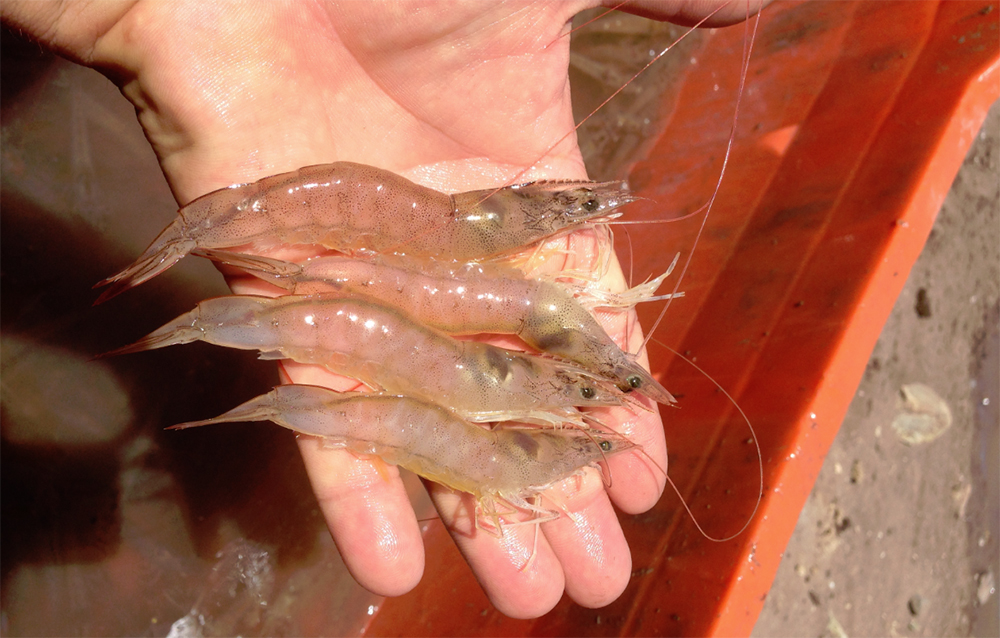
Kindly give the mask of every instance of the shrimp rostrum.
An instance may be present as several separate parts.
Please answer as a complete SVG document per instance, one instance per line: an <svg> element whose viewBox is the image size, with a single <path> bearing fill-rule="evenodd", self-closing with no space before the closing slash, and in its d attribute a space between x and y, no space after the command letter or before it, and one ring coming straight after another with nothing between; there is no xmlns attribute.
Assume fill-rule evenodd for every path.
<svg viewBox="0 0 1000 638"><path fill-rule="evenodd" d="M540 491L597 463L608 456L635 447L625 436L597 430L497 428L492 430L466 422L447 409L419 399L380 393L340 393L322 387L305 385L283 385L212 419L178 424L172 430L225 422L270 420L293 431L322 438L327 446L346 449L361 455L373 455L454 490L469 493L476 499L478 512L491 519L498 533L503 531L496 505L501 502L529 512L543 520L557 516L558 512L546 510L531 501Z"/></svg>
<svg viewBox="0 0 1000 638"><path fill-rule="evenodd" d="M475 341L461 341L419 323L399 310L372 301L327 294L271 298L239 295L210 299L133 344L106 354L122 354L201 340L228 347L261 351L261 359L290 359L302 363L319 364L338 374L354 378L376 389L418 397L448 406L466 419L478 422L517 420L547 425L582 424L583 415L576 407L616 406L624 400L617 388L576 366Z"/></svg>
<svg viewBox="0 0 1000 638"><path fill-rule="evenodd" d="M348 253L393 252L414 257L463 260L491 258L513 252L572 227L597 218L612 218L614 209L633 200L620 182L544 181L449 195L414 183L390 171L351 162L339 162L309 167L210 192L180 209L177 217L131 266L94 286L109 286L96 302L100 303L163 272L192 251L208 251L241 247L239 253L257 253L279 245L312 244ZM269 265L264 260L257 265L266 269Z"/></svg>

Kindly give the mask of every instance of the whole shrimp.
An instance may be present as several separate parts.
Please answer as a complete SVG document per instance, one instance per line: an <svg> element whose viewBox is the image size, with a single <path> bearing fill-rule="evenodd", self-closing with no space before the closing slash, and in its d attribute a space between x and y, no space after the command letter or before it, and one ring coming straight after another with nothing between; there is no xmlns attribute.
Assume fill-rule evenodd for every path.
<svg viewBox="0 0 1000 638"><path fill-rule="evenodd" d="M418 266L394 256L375 256L370 259L331 257L313 259L300 266L290 263L278 264L270 271L249 271L297 295L334 291L340 294L363 295L400 309L421 322L450 334L465 335L487 333L516 335L533 348L573 362L613 382L623 392L635 391L663 404L674 404L674 397L631 356L627 354L612 340L590 312L561 283L523 278L517 270L497 264L423 262ZM653 293L666 274L618 296L617 303L630 307ZM294 273L284 276L274 276L275 271Z"/></svg>
<svg viewBox="0 0 1000 638"><path fill-rule="evenodd" d="M379 389L423 398L449 407L467 419L478 422L517 420L556 426L566 422L582 424L582 416L575 406L612 406L622 404L620 392L577 367L475 341L460 341L420 324L401 311L371 301L328 294L271 298L239 295L209 299L135 343L106 354L115 355L198 341L242 349L258 349L264 359L288 358L298 362L318 364Z"/></svg>
<svg viewBox="0 0 1000 638"><path fill-rule="evenodd" d="M109 286L96 301L102 302L165 271L193 250L208 251L242 246L241 253L265 251L281 244L314 244L345 252L396 252L414 257L434 257L459 260L490 258L517 250L565 229L599 217L613 217L616 208L633 200L620 182L542 181L506 187L448 194L422 186L387 170L350 162L335 162L270 176L249 184L234 185L205 194L180 209L177 216L132 265L94 286ZM261 268L268 268L268 262L242 257Z"/></svg>
<svg viewBox="0 0 1000 638"><path fill-rule="evenodd" d="M304 385L282 385L217 417L175 425L172 430L225 422L269 420L296 432L322 438L327 446L350 450L356 454L377 456L389 464L397 465L451 489L471 494L476 500L478 511L493 521L496 533L504 530L495 505L505 503L540 516L545 521L559 515L528 501L548 486L576 474L612 454L634 448L635 444L618 434L595 430L560 429L484 428L465 421L443 407L411 397L378 393L336 392L324 387Z"/></svg>

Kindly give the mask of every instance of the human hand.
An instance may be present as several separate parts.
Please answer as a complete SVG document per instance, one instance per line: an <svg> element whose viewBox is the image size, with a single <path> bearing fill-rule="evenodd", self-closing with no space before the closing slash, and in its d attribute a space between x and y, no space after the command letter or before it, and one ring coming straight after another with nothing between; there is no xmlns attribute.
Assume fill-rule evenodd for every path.
<svg viewBox="0 0 1000 638"><path fill-rule="evenodd" d="M525 4L520 10L474 1L465 4L416 6L397 2L210 4L194 2L59 5L5 2L4 17L75 60L96 67L117 82L132 103L178 201L185 203L211 190L308 165L343 160L377 165L443 191L462 191L542 178L586 179L574 134L550 150L573 127L567 76L568 38L558 39L568 21L585 3ZM630 555L611 503L630 514L646 510L659 499L664 479L643 456L629 452L608 460L615 483L605 490L596 471L556 487L552 496L572 515L542 524L536 548L532 526L508 527L502 540L483 533L458 533L454 537L495 606L509 616L532 617L555 606L564 590L579 604L594 607L608 604L623 591L631 571ZM420 580L424 557L418 526L395 467L386 481L372 462L320 446L305 436L299 442L319 503L348 568L362 585L383 596L405 593ZM638 443L663 468L666 452L658 414L615 409L603 413L602 420ZM285 363L286 380L349 390L357 384L312 366ZM460 528L458 495L431 485L431 494L448 528ZM236 292L257 291L259 285L235 276L230 282ZM614 267L604 283L615 290L625 287L620 271ZM633 350L642 340L634 325L627 333ZM633 316L611 328L621 338ZM588 250L581 241L571 249Z"/></svg>

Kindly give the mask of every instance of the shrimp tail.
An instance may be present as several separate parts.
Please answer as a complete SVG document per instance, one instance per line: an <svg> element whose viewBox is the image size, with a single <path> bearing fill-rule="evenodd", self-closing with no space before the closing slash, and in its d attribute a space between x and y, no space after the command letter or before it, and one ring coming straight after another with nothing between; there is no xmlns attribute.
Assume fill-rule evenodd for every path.
<svg viewBox="0 0 1000 638"><path fill-rule="evenodd" d="M276 391L272 391L254 398L216 417L202 420L186 422L165 428L169 430L177 430L219 423L234 422L275 421L279 419L280 413Z"/></svg>
<svg viewBox="0 0 1000 638"><path fill-rule="evenodd" d="M266 257L212 249L197 249L192 251L192 254L210 259L215 262L239 268L263 280L289 290L294 289L295 282L290 279L302 273L302 266L290 262Z"/></svg>
<svg viewBox="0 0 1000 638"><path fill-rule="evenodd" d="M189 253L196 247L196 242L186 235L183 218L179 217L164 230L135 262L120 272L95 284L94 288L108 286L93 304L98 305L164 272Z"/></svg>
<svg viewBox="0 0 1000 638"><path fill-rule="evenodd" d="M154 349L197 341L203 338L205 332L198 324L198 317L200 308L195 308L132 344L95 356L95 360L108 357Z"/></svg>

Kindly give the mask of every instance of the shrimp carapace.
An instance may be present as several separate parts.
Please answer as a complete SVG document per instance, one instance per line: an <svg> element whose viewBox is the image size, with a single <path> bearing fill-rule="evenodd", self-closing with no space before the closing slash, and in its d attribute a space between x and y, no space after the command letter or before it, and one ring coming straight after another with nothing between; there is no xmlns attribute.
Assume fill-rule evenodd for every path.
<svg viewBox="0 0 1000 638"><path fill-rule="evenodd" d="M288 358L299 362L323 365L332 371L361 381L373 388L414 396L449 406L465 418L476 422L518 420L557 426L567 422L582 424L582 416L577 407L616 406L628 400L615 386L574 365L474 341L461 341L421 324L402 311L368 300L331 295L289 296L274 298L239 295L203 300L197 307L133 344L111 352L104 356L134 352L201 340L221 346L261 351L261 359Z"/></svg>
<svg viewBox="0 0 1000 638"><path fill-rule="evenodd" d="M506 427L489 429L467 422L441 406L415 398L381 393L340 393L323 387L304 385L282 385L215 418L179 424L168 429L179 429L225 422L269 420L296 432L323 438L329 445L364 455L374 455L452 489L472 494L484 509L491 510L494 499L537 512L539 508L525 501L553 483L573 475L613 454L637 447L623 435L598 430L517 428Z"/></svg>
<svg viewBox="0 0 1000 638"><path fill-rule="evenodd" d="M277 262L276 268L293 274L281 277L243 263L250 272L295 294L309 294L335 292L341 295L361 295L402 310L420 322L452 335L491 334L515 334L532 348L574 363L603 378L612 381L623 393L635 391L660 403L673 404L675 399L633 357L621 350L590 313L562 283L523 278L519 270L499 264L423 262L419 266L397 256L377 255L370 258L324 257L311 260L299 266ZM633 305L655 291L655 286L642 285L615 297L619 300L630 300ZM579 289L580 295L589 295L586 289ZM210 256L225 261L225 257Z"/></svg>
<svg viewBox="0 0 1000 638"><path fill-rule="evenodd" d="M616 209L635 200L623 182L599 182L564 180L544 180L519 185L459 193L451 196L457 223L448 238L456 249L437 256L457 261L465 261L508 254L532 244L541 239L598 219L609 220L621 215ZM411 253L408 242L403 250Z"/></svg>
<svg viewBox="0 0 1000 638"><path fill-rule="evenodd" d="M433 257L458 260L484 259L506 254L584 222L614 216L614 209L634 200L622 182L548 181L447 195L386 170L349 161L312 166L213 191L180 208L178 215L131 266L94 286L109 286L95 303L100 303L163 272L195 249L242 248L240 252L254 253L285 244L310 244L350 253L369 252L394 252L420 258Z"/></svg>

